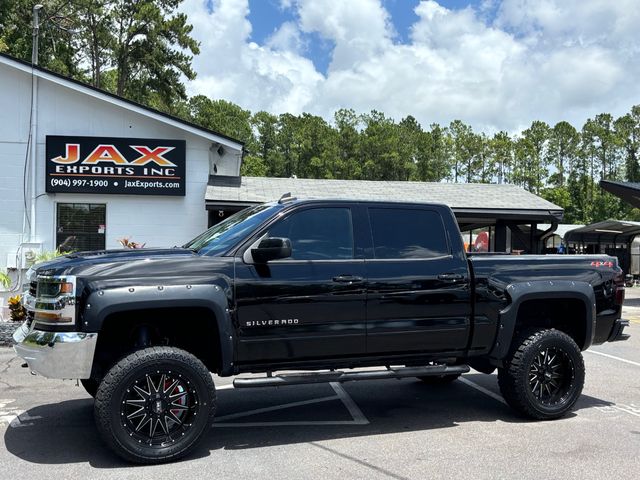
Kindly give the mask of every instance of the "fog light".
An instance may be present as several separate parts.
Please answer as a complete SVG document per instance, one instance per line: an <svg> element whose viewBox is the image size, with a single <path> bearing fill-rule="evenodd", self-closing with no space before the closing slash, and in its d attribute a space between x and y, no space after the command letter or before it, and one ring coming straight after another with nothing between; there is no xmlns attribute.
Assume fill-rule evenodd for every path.
<svg viewBox="0 0 640 480"><path fill-rule="evenodd" d="M36 311L34 315L34 319L37 323L54 324L62 324L73 323L73 319L67 316L64 316L60 313Z"/></svg>

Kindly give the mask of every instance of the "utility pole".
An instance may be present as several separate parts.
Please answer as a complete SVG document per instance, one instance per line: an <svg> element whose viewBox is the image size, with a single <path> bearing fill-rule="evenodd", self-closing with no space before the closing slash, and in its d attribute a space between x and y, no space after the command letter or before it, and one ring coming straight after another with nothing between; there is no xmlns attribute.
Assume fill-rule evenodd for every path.
<svg viewBox="0 0 640 480"><path fill-rule="evenodd" d="M38 75L32 74L32 101L31 110L30 143L29 147L30 151L30 195L31 199L30 206L30 242L34 244L37 240L36 233L36 205L37 195L36 188L37 184L36 180L37 168L37 133ZM39 18L39 11L43 8L43 4L36 4L33 8L32 55L32 69L38 66L38 54L39 32L40 25Z"/></svg>

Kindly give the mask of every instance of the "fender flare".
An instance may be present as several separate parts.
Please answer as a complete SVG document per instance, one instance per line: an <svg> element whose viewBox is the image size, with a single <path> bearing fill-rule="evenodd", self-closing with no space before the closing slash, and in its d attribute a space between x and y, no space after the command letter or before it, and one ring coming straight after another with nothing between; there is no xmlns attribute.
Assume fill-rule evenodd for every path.
<svg viewBox="0 0 640 480"><path fill-rule="evenodd" d="M151 309L184 307L198 307L207 309L214 315L220 338L212 340L220 349L222 375L231 374L233 370L233 362L235 333L231 316L230 300L222 287L212 284L205 285L157 286L129 286L96 290L88 295L81 320L84 332L100 332L105 319L110 315L122 312Z"/></svg>
<svg viewBox="0 0 640 480"><path fill-rule="evenodd" d="M506 287L506 292L511 299L511 303L499 312L498 332L493 348L490 353L491 360L499 361L506 357L513 339L519 309L523 302L530 300L569 299L577 299L584 303L586 313L585 324L585 339L584 344L578 346L583 350L591 346L595 332L596 314L596 302L594 288L587 282L562 280L542 281L531 281L511 284Z"/></svg>

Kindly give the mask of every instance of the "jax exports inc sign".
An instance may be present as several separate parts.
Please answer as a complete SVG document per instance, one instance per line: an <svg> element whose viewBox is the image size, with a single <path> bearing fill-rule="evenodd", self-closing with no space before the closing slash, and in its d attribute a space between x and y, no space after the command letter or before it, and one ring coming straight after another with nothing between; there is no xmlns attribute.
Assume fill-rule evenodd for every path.
<svg viewBox="0 0 640 480"><path fill-rule="evenodd" d="M173 140L91 137L46 136L46 191L53 193L87 193L185 196L185 140Z"/></svg>

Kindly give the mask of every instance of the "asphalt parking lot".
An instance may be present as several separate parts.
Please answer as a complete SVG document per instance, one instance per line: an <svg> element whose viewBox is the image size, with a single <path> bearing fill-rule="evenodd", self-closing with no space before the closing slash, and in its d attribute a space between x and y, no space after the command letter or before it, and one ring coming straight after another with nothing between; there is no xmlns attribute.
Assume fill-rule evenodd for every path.
<svg viewBox="0 0 640 480"><path fill-rule="evenodd" d="M431 387L412 379L237 390L231 388L231 379L215 379L218 390L218 418L202 446L189 458L174 464L136 468L123 463L101 444L92 421L93 400L75 382L42 379L28 374L10 348L0 348L0 478L12 479L159 478L259 478L280 479L375 478L414 479L437 478L595 478L637 478L640 467L640 288L628 290L626 317L631 319L631 340L595 347L584 354L587 371L586 386L573 414L554 422L532 422L519 418L501 401L496 376L471 372L447 387Z"/></svg>

